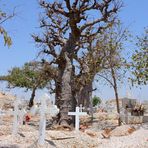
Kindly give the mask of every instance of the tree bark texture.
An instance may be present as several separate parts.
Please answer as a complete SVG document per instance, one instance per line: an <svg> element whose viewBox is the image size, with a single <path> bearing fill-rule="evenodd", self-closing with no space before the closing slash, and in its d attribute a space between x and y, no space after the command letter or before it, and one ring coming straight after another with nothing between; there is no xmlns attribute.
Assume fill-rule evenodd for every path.
<svg viewBox="0 0 148 148"><path fill-rule="evenodd" d="M60 58L58 66L58 77L56 81L56 103L60 110L59 116L58 123L63 125L63 124L65 125L73 123L73 117L69 116L68 113L70 111L75 111L76 103L76 102L73 89L73 81L72 83L74 73L73 68L73 57L74 51L78 38L74 37L70 34L70 37L65 46L61 52Z"/></svg>
<svg viewBox="0 0 148 148"><path fill-rule="evenodd" d="M113 86L115 94L116 100L117 113L120 115L120 111L119 100L118 93L116 80L115 73L112 67L111 69L112 75L114 86ZM121 120L119 115L118 122L119 127L121 124Z"/></svg>
<svg viewBox="0 0 148 148"><path fill-rule="evenodd" d="M37 88L33 88L31 96L29 103L29 107L32 107L34 104L35 93Z"/></svg>
<svg viewBox="0 0 148 148"><path fill-rule="evenodd" d="M92 81L81 89L79 93L78 100L78 105L83 104L81 105L88 108L90 105L90 97L92 94L93 87L92 89L93 85L92 87L93 79Z"/></svg>

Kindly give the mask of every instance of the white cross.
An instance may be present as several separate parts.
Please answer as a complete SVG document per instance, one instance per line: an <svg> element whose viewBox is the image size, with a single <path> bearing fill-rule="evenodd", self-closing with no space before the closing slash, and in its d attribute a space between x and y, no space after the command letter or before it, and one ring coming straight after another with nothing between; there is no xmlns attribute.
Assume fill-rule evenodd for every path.
<svg viewBox="0 0 148 148"><path fill-rule="evenodd" d="M6 111L6 112L0 111L1 112L0 115L1 116L5 115L6 114L14 116L13 117L13 122L12 131L12 135L16 135L18 132L18 128L20 123L22 126L23 122L23 118L26 112L25 110L19 110L19 107L20 101L17 97L13 104L14 105L14 109L11 111Z"/></svg>
<svg viewBox="0 0 148 148"><path fill-rule="evenodd" d="M47 107L46 103L47 97L46 95L45 95L41 100L40 112L40 116L39 131L39 138L38 142L40 145L44 145L45 140L45 136L46 124L46 114L45 116Z"/></svg>
<svg viewBox="0 0 148 148"><path fill-rule="evenodd" d="M76 107L76 112L68 112L68 115L74 115L75 117L75 130L78 131L79 131L79 124L80 120L79 122L79 116L86 115L88 114L85 112L80 112L79 107Z"/></svg>
<svg viewBox="0 0 148 148"><path fill-rule="evenodd" d="M24 110L19 110L18 105L19 107L20 101L17 97L16 100L14 102L14 110L12 111L8 111L7 114L12 115L13 115L13 124L12 131L12 135L16 135L18 132L18 128L20 123L22 126L23 122L24 116L26 113L27 112L23 109Z"/></svg>
<svg viewBox="0 0 148 148"><path fill-rule="evenodd" d="M83 104L80 104L80 108L79 109L81 113L82 111L86 108L81 105Z"/></svg>
<svg viewBox="0 0 148 148"><path fill-rule="evenodd" d="M51 116L55 116L59 113L59 109L54 105L50 106L51 108L50 107L48 111L46 102L48 98L48 96L46 93L41 100L40 112L40 116L39 131L39 138L38 142L40 145L44 145L45 141L45 137L46 123L46 115L47 113L51 115Z"/></svg>

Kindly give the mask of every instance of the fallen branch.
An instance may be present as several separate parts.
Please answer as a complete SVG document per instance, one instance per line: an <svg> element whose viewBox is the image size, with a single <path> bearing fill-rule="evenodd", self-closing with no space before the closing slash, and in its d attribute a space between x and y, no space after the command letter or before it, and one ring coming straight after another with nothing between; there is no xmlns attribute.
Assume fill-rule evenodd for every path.
<svg viewBox="0 0 148 148"><path fill-rule="evenodd" d="M74 137L60 137L58 138L50 136L52 139L53 140L62 140L76 138Z"/></svg>

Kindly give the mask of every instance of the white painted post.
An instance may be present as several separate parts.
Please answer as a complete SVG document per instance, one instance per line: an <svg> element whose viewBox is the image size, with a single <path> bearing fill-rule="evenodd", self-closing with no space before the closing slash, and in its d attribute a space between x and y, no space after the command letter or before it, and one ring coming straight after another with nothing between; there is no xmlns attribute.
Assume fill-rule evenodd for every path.
<svg viewBox="0 0 148 148"><path fill-rule="evenodd" d="M19 101L17 98L16 101L14 103L14 111L12 113L13 117L14 116L13 120L13 124L12 135L16 135L18 133L18 129L19 123L18 125L18 120L19 116L18 118L19 114L19 108L18 110Z"/></svg>
<svg viewBox="0 0 148 148"><path fill-rule="evenodd" d="M20 125L23 125L24 117L26 113L27 113L25 109L23 109L19 111L19 121Z"/></svg>
<svg viewBox="0 0 148 148"><path fill-rule="evenodd" d="M44 145L45 141L46 124L46 114L50 114L52 117L56 116L59 112L59 110L56 105L52 105L51 103L48 110L47 105L47 99L50 97L46 94L45 94L42 99L41 101L40 112L40 116L39 131L39 139L38 141L39 145Z"/></svg>
<svg viewBox="0 0 148 148"><path fill-rule="evenodd" d="M0 108L0 125L3 124L3 116L4 114L2 110Z"/></svg>
<svg viewBox="0 0 148 148"><path fill-rule="evenodd" d="M38 108L36 104L32 106L30 110L30 114L33 116L35 116L36 113L37 115L37 110Z"/></svg>
<svg viewBox="0 0 148 148"><path fill-rule="evenodd" d="M44 145L45 141L45 137L46 123L46 112L47 108L46 101L47 96L43 97L41 100L40 115L39 132L39 138L38 142L40 145Z"/></svg>
<svg viewBox="0 0 148 148"><path fill-rule="evenodd" d="M88 114L85 112L80 112L79 107L76 107L76 112L68 112L68 115L74 115L75 117L75 130L78 131L79 131L79 124L80 120L79 122L79 116L86 115Z"/></svg>

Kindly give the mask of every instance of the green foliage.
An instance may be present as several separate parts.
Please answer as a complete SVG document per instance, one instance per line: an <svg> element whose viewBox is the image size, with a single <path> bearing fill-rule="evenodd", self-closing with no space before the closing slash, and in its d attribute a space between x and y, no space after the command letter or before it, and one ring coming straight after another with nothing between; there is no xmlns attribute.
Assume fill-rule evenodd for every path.
<svg viewBox="0 0 148 148"><path fill-rule="evenodd" d="M132 72L133 76L132 81L133 85L135 83L142 84L146 85L148 81L148 27L147 29L146 27L145 32L141 37L137 37L138 40L136 44L138 48L134 54L133 53L132 60Z"/></svg>
<svg viewBox="0 0 148 148"><path fill-rule="evenodd" d="M3 23L12 17L13 17L13 15L11 16L6 16L8 15L4 12L0 10L0 35L2 35L4 40L4 44L6 47L6 44L9 48L12 44L12 41L10 36L9 36L7 32L2 26Z"/></svg>
<svg viewBox="0 0 148 148"><path fill-rule="evenodd" d="M30 89L39 88L41 89L45 87L51 79L51 77L46 75L45 69L40 64L36 62L31 62L33 63L29 62L31 63L26 63L22 68L16 67L14 67L10 72L9 70L9 74L6 76L1 77L1 80L5 80L8 81L9 85L9 87L18 87Z"/></svg>
<svg viewBox="0 0 148 148"><path fill-rule="evenodd" d="M93 106L95 106L101 103L101 99L99 97L95 96L92 98L92 102Z"/></svg>

